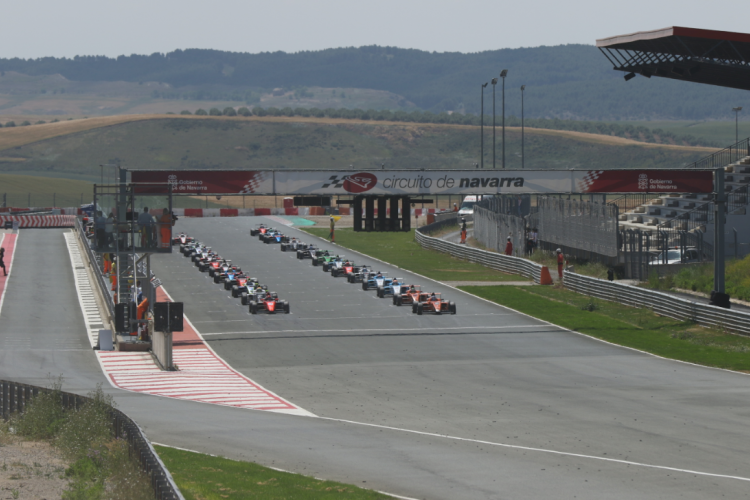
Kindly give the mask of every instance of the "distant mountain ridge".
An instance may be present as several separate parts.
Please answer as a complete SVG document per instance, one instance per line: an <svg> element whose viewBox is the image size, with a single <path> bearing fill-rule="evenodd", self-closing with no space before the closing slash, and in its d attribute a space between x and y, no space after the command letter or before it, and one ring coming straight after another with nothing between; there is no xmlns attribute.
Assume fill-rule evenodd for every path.
<svg viewBox="0 0 750 500"><path fill-rule="evenodd" d="M559 45L561 46L495 50L476 53L440 53L390 47L371 46L290 53L279 52L254 54L200 49L178 50L165 54L120 56L116 58L100 56L78 56L74 58L0 59L0 72L14 71L29 75L61 75L72 81L164 82L175 88L190 86L211 88L217 86L260 91L281 88L291 89L304 87L353 88L381 90L400 95L425 110L436 112L448 111L478 114L480 110L480 85L499 75L501 68L510 70L505 81L506 115L520 116L520 86L525 85L525 115L529 117L598 120L678 119L682 120L733 119L731 108L747 100L747 92L655 78L647 79L639 77L626 83L594 46L584 45ZM492 114L492 85L485 89L485 113ZM496 114L501 112L501 79L496 89Z"/></svg>

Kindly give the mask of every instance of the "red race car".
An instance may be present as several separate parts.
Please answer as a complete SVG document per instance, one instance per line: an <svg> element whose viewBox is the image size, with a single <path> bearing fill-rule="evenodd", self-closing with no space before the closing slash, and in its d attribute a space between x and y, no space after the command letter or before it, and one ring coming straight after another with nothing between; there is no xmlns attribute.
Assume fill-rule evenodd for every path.
<svg viewBox="0 0 750 500"><path fill-rule="evenodd" d="M249 302L249 310L251 314L266 313L270 314L281 313L289 314L290 308L288 301L280 300L275 292L261 292L256 294Z"/></svg>
<svg viewBox="0 0 750 500"><path fill-rule="evenodd" d="M426 313L443 314L441 313L452 314L456 314L456 307L455 303L445 300L440 297L440 294L433 293L428 296L426 300L421 300L425 294L420 295L420 301L416 303L412 304L412 312L418 315Z"/></svg>

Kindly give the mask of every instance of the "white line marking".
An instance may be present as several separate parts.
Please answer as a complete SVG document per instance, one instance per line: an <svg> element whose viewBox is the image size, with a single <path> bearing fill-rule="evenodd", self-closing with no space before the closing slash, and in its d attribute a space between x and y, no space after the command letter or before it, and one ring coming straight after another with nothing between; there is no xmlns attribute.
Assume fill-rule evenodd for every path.
<svg viewBox="0 0 750 500"><path fill-rule="evenodd" d="M431 331L444 330L462 330L507 329L530 328L539 328L541 325L520 325L518 326L482 326L468 327L462 326L430 328L432 327L416 328L398 328L366 329L358 329L355 331L348 329L301 330L277 330L255 331L225 332L202 333L201 336L231 335L240 334L257 334L280 333L305 333L312 332L316 333L327 332L332 332L336 333L341 332L351 333L366 332L387 332L393 335L406 331L416 331L425 332L425 335L429 335ZM555 324L556 329L539 333L554 333L565 330Z"/></svg>
<svg viewBox="0 0 750 500"><path fill-rule="evenodd" d="M82 289L86 288L90 289L91 285L86 267L81 254L77 239L75 234L71 232L63 233L69 254L78 299L86 329L87 334L92 348L98 344L98 328L94 328L94 325L103 325L99 308L95 301L88 300L83 298Z"/></svg>
<svg viewBox="0 0 750 500"><path fill-rule="evenodd" d="M594 460L641 467L672 471L711 477L740 480L750 482L750 477L736 476L706 472L678 468L603 457L561 451L549 449L530 447L518 445L466 438L442 434L400 428L382 425L318 416L318 419L376 428L384 429L413 434L487 445L520 450L529 451Z"/></svg>
<svg viewBox="0 0 750 500"><path fill-rule="evenodd" d="M7 275L5 278L6 280L2 295L0 297L0 312L2 311L2 307L4 302L5 295L7 291L8 287L8 282L13 269L13 262L17 253L18 245L18 241L21 234L16 234L14 246L14 250L9 263L7 267ZM5 237L5 233L3 233L0 242L1 247Z"/></svg>

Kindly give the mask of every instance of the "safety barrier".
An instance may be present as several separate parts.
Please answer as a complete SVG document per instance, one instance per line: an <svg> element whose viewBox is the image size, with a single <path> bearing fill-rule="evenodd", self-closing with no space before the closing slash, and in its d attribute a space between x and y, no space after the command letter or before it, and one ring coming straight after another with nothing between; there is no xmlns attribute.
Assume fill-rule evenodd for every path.
<svg viewBox="0 0 750 500"><path fill-rule="evenodd" d="M586 295L637 307L648 307L658 314L682 321L692 321L702 326L722 329L728 332L744 335L750 335L750 314L743 312L730 310L652 290L616 282L612 282L564 271L564 282L566 287L576 292Z"/></svg>
<svg viewBox="0 0 750 500"><path fill-rule="evenodd" d="M438 222L433 224L421 227L415 232L415 238L422 247L439 251L498 270L511 274L518 274L533 279L536 283L540 283L541 265L532 262L518 257L508 256L446 241L441 239L428 236L422 232L430 232L439 228L442 223Z"/></svg>
<svg viewBox="0 0 750 500"><path fill-rule="evenodd" d="M563 278L564 286L575 292L590 296L637 307L648 307L658 314L682 321L692 321L702 326L722 329L726 332L743 335L750 335L750 313L730 310L644 288L581 275L564 270ZM416 240L422 247L436 250L495 269L532 278L536 283L540 282L541 266L528 260L473 248L421 234L435 228L430 225L418 228L415 234Z"/></svg>
<svg viewBox="0 0 750 500"><path fill-rule="evenodd" d="M18 228L40 228L63 227L73 227L76 219L76 215L0 215L0 227L4 226L6 221L19 222Z"/></svg>
<svg viewBox="0 0 750 500"><path fill-rule="evenodd" d="M127 440L131 456L138 461L145 472L149 475L156 500L185 500L173 479L139 426L122 411L112 408L110 411L115 437ZM50 389L4 380L0 380L0 417L7 421L13 413L22 413L34 397L41 393L52 393ZM67 392L60 392L61 399L60 404L68 410L76 410L84 406L90 398Z"/></svg>

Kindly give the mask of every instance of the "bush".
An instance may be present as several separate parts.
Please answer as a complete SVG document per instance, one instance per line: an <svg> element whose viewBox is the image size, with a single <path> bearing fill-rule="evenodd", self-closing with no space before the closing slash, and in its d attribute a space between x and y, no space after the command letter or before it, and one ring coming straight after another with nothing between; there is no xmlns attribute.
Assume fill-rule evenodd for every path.
<svg viewBox="0 0 750 500"><path fill-rule="evenodd" d="M45 124L47 122L43 120L40 120L35 123L37 125L41 124Z"/></svg>
<svg viewBox="0 0 750 500"><path fill-rule="evenodd" d="M261 107L257 106L253 108L252 113L256 116L266 116L267 113L265 109L264 109Z"/></svg>
<svg viewBox="0 0 750 500"><path fill-rule="evenodd" d="M48 388L52 392L39 394L27 408L25 412L13 418L12 424L18 435L37 440L45 440L52 439L60 430L67 420L67 415L62 406L62 378L52 380Z"/></svg>
<svg viewBox="0 0 750 500"><path fill-rule="evenodd" d="M220 116L222 115L221 111L217 108L211 108L208 113L211 116Z"/></svg>
<svg viewBox="0 0 750 500"><path fill-rule="evenodd" d="M198 109L195 113L195 115L208 115L208 114L205 110L201 109Z"/></svg>
<svg viewBox="0 0 750 500"><path fill-rule="evenodd" d="M15 127L16 125L14 121L9 121L5 123L5 127Z"/></svg>
<svg viewBox="0 0 750 500"><path fill-rule="evenodd" d="M27 121L23 121L20 125L21 126L29 126L31 125L30 121L26 120Z"/></svg>
<svg viewBox="0 0 750 500"><path fill-rule="evenodd" d="M237 116L237 114L236 110L232 107L227 107L223 110L222 114L225 116Z"/></svg>
<svg viewBox="0 0 750 500"><path fill-rule="evenodd" d="M184 110L180 112L180 115L192 115L192 113L188 110Z"/></svg>
<svg viewBox="0 0 750 500"><path fill-rule="evenodd" d="M241 107L237 110L237 114L243 116L247 117L252 115L251 111L246 107Z"/></svg>

